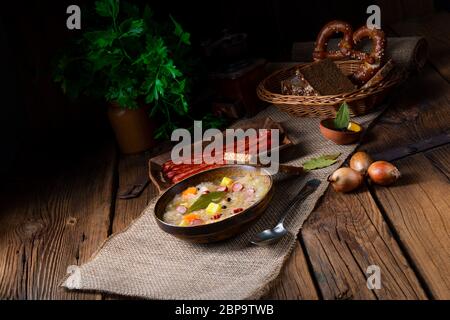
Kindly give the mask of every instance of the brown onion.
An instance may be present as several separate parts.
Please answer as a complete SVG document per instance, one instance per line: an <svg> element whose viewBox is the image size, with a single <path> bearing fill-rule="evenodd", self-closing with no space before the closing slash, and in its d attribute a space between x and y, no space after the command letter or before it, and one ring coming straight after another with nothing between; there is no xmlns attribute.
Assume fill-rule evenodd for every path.
<svg viewBox="0 0 450 320"><path fill-rule="evenodd" d="M399 170L395 166L390 163L386 161L376 161L370 165L368 170L368 174L372 182L380 185L387 186L395 182L401 175Z"/></svg>
<svg viewBox="0 0 450 320"><path fill-rule="evenodd" d="M350 168L344 167L335 171L332 175L328 177L328 180L332 185L335 191L340 192L349 192L354 190L360 186L363 182L363 177L360 173Z"/></svg>
<svg viewBox="0 0 450 320"><path fill-rule="evenodd" d="M351 168L363 175L366 175L369 167L373 162L373 159L365 152L361 151L357 152L351 157L350 162L350 168Z"/></svg>

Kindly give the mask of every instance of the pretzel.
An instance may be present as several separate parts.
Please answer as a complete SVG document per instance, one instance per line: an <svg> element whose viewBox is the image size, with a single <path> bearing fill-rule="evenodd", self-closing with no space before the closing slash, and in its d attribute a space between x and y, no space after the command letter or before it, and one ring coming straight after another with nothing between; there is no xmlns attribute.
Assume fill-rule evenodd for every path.
<svg viewBox="0 0 450 320"><path fill-rule="evenodd" d="M353 33L353 44L355 45L363 39L368 38L372 40L372 51L368 53L355 50L352 50L350 56L355 59L363 61L361 65L351 76L351 80L355 83L361 85L370 80L378 71L381 67L382 60L384 56L384 52L386 44L386 38L384 32L380 29L375 28L371 29L366 26L363 26Z"/></svg>
<svg viewBox="0 0 450 320"><path fill-rule="evenodd" d="M326 58L337 59L341 59L346 57L350 55L352 51L353 45L353 38L352 40L353 30L351 25L343 21L336 20L330 22L325 25L319 33L316 42L316 46L313 53L313 57L315 61L322 60ZM342 40L338 43L339 50L335 51L327 51L328 41L330 37L338 33L344 34Z"/></svg>

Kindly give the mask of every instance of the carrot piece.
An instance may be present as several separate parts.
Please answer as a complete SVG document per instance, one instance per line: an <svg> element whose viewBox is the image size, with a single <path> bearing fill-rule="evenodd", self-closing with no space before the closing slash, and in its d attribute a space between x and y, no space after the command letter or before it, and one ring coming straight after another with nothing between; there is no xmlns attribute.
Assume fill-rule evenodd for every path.
<svg viewBox="0 0 450 320"><path fill-rule="evenodd" d="M197 193L197 188L195 187L190 187L188 188L182 192L182 194L183 196L194 195Z"/></svg>
<svg viewBox="0 0 450 320"><path fill-rule="evenodd" d="M200 216L198 214L192 213L190 213L183 216L183 219L189 222L191 222L198 219L199 220L201 220Z"/></svg>

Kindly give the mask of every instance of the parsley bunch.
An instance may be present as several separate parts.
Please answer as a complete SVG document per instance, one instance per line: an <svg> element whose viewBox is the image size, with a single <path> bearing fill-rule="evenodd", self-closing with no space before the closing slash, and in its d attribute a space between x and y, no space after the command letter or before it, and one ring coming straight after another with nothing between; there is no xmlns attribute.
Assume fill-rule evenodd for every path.
<svg viewBox="0 0 450 320"><path fill-rule="evenodd" d="M82 33L75 46L60 57L57 64L54 79L70 97L75 98L82 94L105 98L109 102L117 102L121 107L133 109L145 104L150 104L150 116L155 116L163 120L156 133L156 138L167 138L177 126L177 119L188 116L189 108L187 97L190 91L191 84L186 75L193 68L189 63L190 36L172 16L166 24L156 23L151 10L147 5L142 11L137 6L117 0L100 0L95 2L96 21L99 25Z"/></svg>

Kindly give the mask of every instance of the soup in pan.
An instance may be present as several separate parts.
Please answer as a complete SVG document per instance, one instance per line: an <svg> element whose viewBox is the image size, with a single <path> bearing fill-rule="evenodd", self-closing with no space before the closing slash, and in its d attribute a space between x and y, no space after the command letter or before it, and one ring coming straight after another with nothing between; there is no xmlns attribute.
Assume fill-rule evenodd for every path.
<svg viewBox="0 0 450 320"><path fill-rule="evenodd" d="M247 174L249 175L234 177L221 177L214 181L206 181L194 186L189 187L172 199L167 206L163 218L166 223L186 227L214 223L228 218L245 210L263 198L269 190L265 176Z"/></svg>

